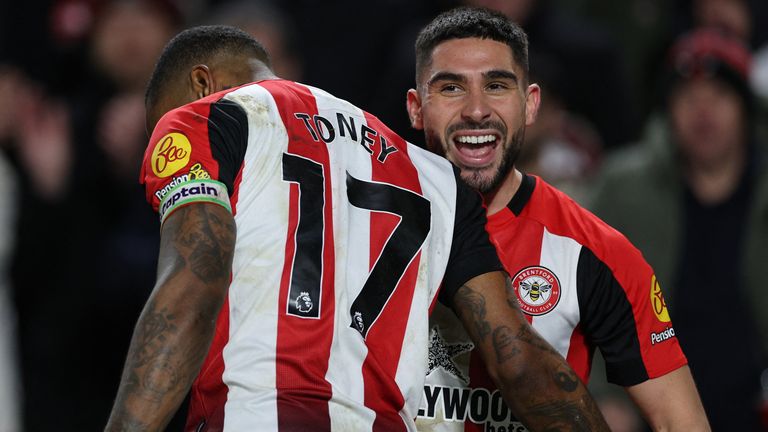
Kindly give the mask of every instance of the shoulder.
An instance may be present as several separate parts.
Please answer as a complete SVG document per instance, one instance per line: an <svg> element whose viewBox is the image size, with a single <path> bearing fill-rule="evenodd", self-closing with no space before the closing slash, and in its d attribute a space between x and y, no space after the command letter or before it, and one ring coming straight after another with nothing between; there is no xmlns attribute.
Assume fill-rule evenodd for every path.
<svg viewBox="0 0 768 432"><path fill-rule="evenodd" d="M571 197L537 177L536 190L531 200L531 216L544 226L552 234L571 238L594 253L596 257L610 267L615 261L635 260L644 262L640 253L623 234L604 221L589 210L576 203Z"/></svg>

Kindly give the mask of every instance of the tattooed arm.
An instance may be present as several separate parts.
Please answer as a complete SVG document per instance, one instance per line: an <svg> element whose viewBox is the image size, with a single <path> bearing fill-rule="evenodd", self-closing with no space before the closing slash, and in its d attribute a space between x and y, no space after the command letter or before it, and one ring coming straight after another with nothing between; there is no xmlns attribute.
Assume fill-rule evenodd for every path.
<svg viewBox="0 0 768 432"><path fill-rule="evenodd" d="M532 431L605 431L609 430L594 401L580 380L560 355L532 329L521 313L509 280L502 272L492 272L475 277L459 288L453 299L453 308L483 356L489 374L501 391L506 402L521 421Z"/></svg>
<svg viewBox="0 0 768 432"><path fill-rule="evenodd" d="M157 282L135 328L115 403L106 430L111 431L150 431L163 430L181 404L200 368L212 341L217 316L225 298L229 282L235 238L235 225L231 214L223 207L205 203L194 203L178 209L165 222L162 229Z"/></svg>

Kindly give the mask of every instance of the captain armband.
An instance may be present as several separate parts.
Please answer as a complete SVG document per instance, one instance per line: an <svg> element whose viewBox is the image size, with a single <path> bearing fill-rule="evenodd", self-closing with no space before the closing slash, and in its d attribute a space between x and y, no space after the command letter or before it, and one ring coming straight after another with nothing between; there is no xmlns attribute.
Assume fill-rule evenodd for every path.
<svg viewBox="0 0 768 432"><path fill-rule="evenodd" d="M161 226L169 215L175 210L184 205L195 202L208 202L217 204L223 206L231 213L231 208L227 188L223 183L210 179L203 180L191 180L177 185L167 193L160 203L159 212L161 222Z"/></svg>

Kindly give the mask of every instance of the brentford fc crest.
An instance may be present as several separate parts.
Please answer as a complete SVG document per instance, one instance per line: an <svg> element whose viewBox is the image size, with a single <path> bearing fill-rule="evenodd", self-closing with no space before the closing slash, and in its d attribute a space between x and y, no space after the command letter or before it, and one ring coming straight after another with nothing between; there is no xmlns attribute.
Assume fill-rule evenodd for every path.
<svg viewBox="0 0 768 432"><path fill-rule="evenodd" d="M522 310L529 315L536 316L545 314L552 310L559 302L561 295L561 288L559 280L555 274L545 267L537 266L532 266L523 269L516 274L512 282Z"/></svg>

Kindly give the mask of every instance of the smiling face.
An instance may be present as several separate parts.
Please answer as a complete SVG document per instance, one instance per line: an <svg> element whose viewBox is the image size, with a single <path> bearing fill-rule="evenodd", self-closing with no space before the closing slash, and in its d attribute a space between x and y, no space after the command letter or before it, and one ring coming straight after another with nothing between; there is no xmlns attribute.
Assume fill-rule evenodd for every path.
<svg viewBox="0 0 768 432"><path fill-rule="evenodd" d="M408 109L413 127L424 130L427 147L433 152L443 155L460 168L462 178L474 188L485 194L495 192L510 175L524 137L525 126L533 123L540 100L540 91L537 85L527 85L524 71L514 60L512 51L508 45L489 39L468 38L448 40L436 46L431 55L431 60L419 74L418 90L410 90L408 94Z"/></svg>

